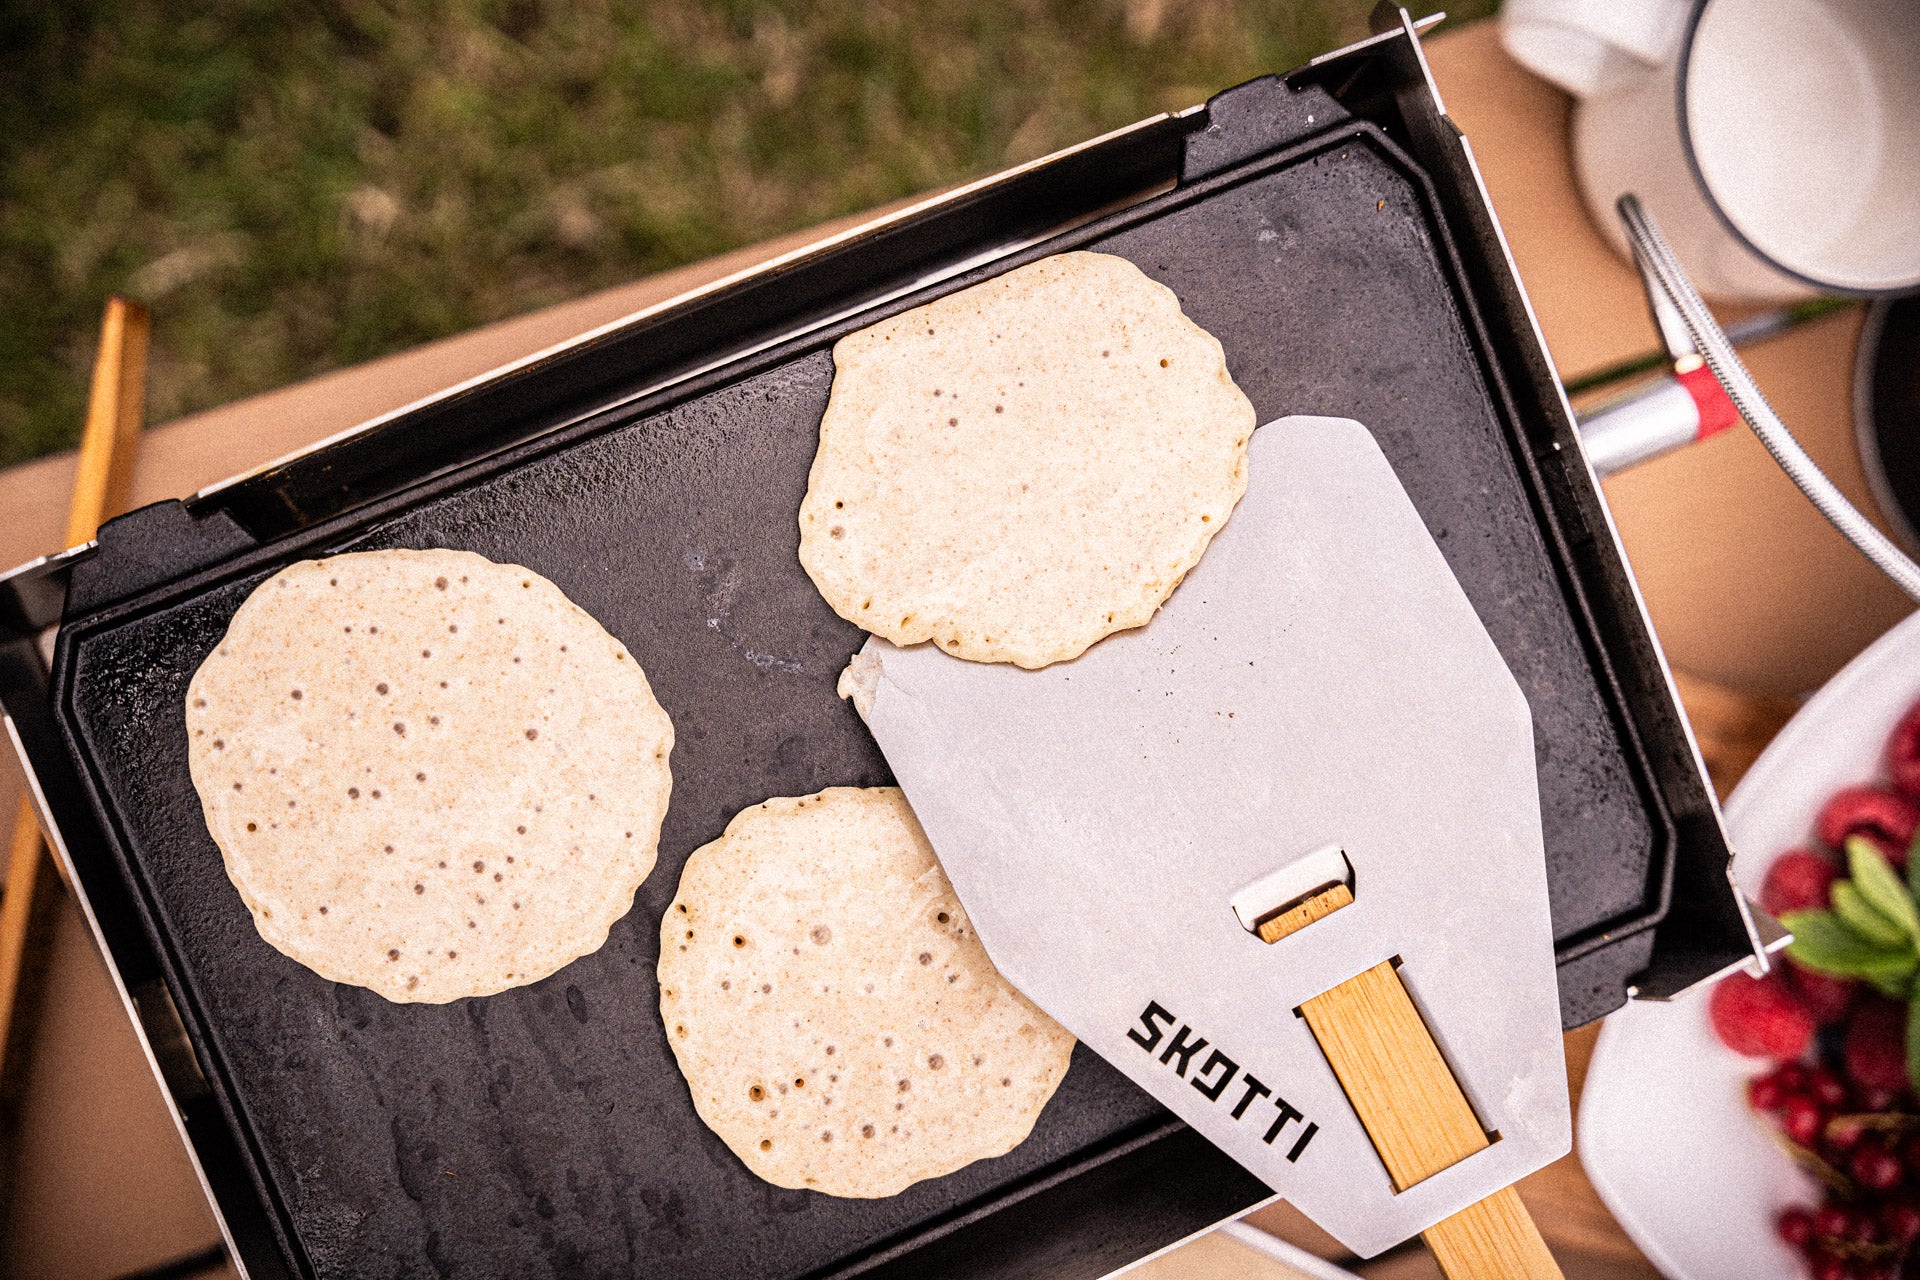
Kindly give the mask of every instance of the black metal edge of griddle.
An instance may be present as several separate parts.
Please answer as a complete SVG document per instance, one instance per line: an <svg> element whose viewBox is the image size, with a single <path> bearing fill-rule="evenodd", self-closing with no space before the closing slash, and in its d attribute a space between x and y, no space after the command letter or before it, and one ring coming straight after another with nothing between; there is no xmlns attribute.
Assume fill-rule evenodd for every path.
<svg viewBox="0 0 1920 1280"><path fill-rule="evenodd" d="M1529 353L1500 340L1501 327L1488 325L1475 293L1487 293L1497 272L1470 273L1468 254L1446 224L1478 203L1483 213L1491 209L1484 201L1445 200L1439 184L1418 167L1421 152L1442 152L1448 136L1463 146L1460 133L1443 114L1440 100L1415 43L1405 47L1417 64L1418 80L1378 81L1378 64L1365 65L1340 86L1348 97L1370 102L1369 117L1389 119L1388 132L1409 152L1411 177L1443 216L1436 218L1436 241L1447 268L1463 282L1459 292L1464 319L1477 340L1472 346L1483 377L1507 424L1509 454L1520 474L1533 517L1549 542L1560 593L1578 621L1581 650L1607 694L1606 711L1626 753L1638 770L1631 782L1656 830L1641 908L1597 924L1568 939L1556 939L1563 1022L1569 1029L1603 1015L1624 1001L1629 970L1578 962L1656 927L1670 908L1671 874L1677 835L1665 793L1657 786L1640 732L1626 704L1612 659L1596 634L1597 618L1577 569L1577 544L1565 535L1567 496L1552 491L1527 440L1552 426L1551 413L1524 414L1510 385L1515 357L1524 362ZM1468 241L1483 249L1494 226L1489 222L1467 225L1475 233ZM1525 332L1508 324L1505 332Z"/></svg>
<svg viewBox="0 0 1920 1280"><path fill-rule="evenodd" d="M1437 101L1422 101L1416 74L1423 74L1417 48L1412 40L1375 39L1353 50L1323 58L1289 79L1300 87L1327 86L1332 93L1358 105L1366 113L1387 115L1386 128L1425 165L1440 164L1439 173L1451 181L1428 184L1429 195L1437 195L1448 216L1459 219L1464 208L1465 247L1456 247L1457 263L1466 271L1471 291L1496 321L1496 332L1501 324L1514 324L1516 333L1535 333L1536 341L1514 340L1495 343L1490 348L1499 367L1493 372L1512 378L1516 385L1531 392L1545 410L1529 422L1516 418L1527 429L1530 447L1543 450L1539 440L1554 441L1556 451L1572 439L1571 422L1538 342L1523 296L1514 281L1496 228L1484 210L1477 209L1472 194L1478 182L1463 144L1439 111ZM173 524L181 531L192 531L207 538L210 549L225 557L255 540L230 511L245 517L244 524L264 533L303 511L324 511L341 506L344 497L365 496L374 491L365 485L365 477L348 477L336 454L365 439L416 429L422 434L443 436L460 428L460 414L449 414L448 406L458 402L466 413L480 418L477 431L452 443L467 448L466 461L498 450L503 440L496 420L471 413L496 384L487 381L449 400L432 402L416 414L403 415L364 434L207 495L189 508L173 503L169 514L149 517ZM1118 170L1132 175L1127 183L1101 188L1110 191L1116 186L1152 187L1151 180L1135 183L1134 179L1171 176L1156 174L1151 159L1172 161L1178 150L1168 146L1170 127L1182 134L1203 125L1221 121L1190 115L1159 120L1080 150L1054 163L1086 165L1097 158L1104 165L1110 155L1114 160L1107 172ZM102 837L74 778L66 789L48 775L40 779L49 817L67 833L71 862L82 882L90 888L100 887ZM0 622L17 638L27 629L42 627L51 622L60 596L61 579L76 557L69 555L27 574L15 575L0 587ZM625 327L558 354L519 368L499 383L511 408L530 413L521 424L531 423L535 430L550 429L555 423L567 421L570 411L578 411L579 399L555 405L531 406L528 381L533 371L603 343L636 336ZM1586 552L1586 563L1579 566L1583 574L1596 578L1608 590L1598 593L1603 602L1618 604L1621 583L1633 608L1619 625L1632 634L1636 621L1643 630L1645 626L1616 544L1594 538L1591 543L1575 542L1577 548ZM124 974L156 971L159 965L148 938L134 937L147 931L136 921L110 919L112 912L97 922L98 933ZM1551 487L1551 471L1542 508L1551 509L1557 521L1568 521L1569 514L1588 517L1583 527L1586 531L1598 527L1610 533L1590 475L1582 475L1583 465L1558 490ZM1646 953L1651 936L1618 940L1633 946L1613 945L1589 950L1569 961L1562 969L1604 970L1599 980L1579 984L1598 992L1621 991L1622 975L1609 971L1618 967L1598 963L1618 954L1630 958L1625 973L1630 976L1648 963ZM9 709L45 697L46 673L36 653L29 653L22 665L24 679L9 681L9 687L1 692ZM240 1253L253 1261L255 1274L266 1274L259 1251L247 1246L246 1237L258 1241L275 1233L270 1222L244 1220L249 1216L228 1214L227 1228L240 1240ZM929 211L921 220L954 217L970 225L967 234L977 236L980 219L985 216L982 205L990 191L956 207L942 207ZM65 753L59 749L48 751L47 726L33 727L21 723L17 728L31 759L53 762ZM694 306L697 311L729 300L737 306L737 293L767 279L762 276L701 297ZM1222 1213L1217 1204L1207 1210L1211 1217L1170 1222L1163 1238L1174 1239L1234 1210L1231 1205ZM1215 1181L1233 1171L1208 1149L1211 1159L1199 1159L1189 1171L1204 1181ZM103 576L93 576L92 590L79 594L92 596L95 603L120 593L128 582L112 583ZM163 1068L162 1073L176 1100L193 1097L193 1081L179 1079L180 1071ZM213 1163L222 1143L222 1133L190 1134L197 1148ZM194 541L169 540L159 544L145 538L119 540L122 546L139 545L143 550L176 551ZM845 248L835 246L782 267L773 276L790 275ZM150 577L157 570L163 578L179 570L178 560L172 566L153 564L139 567L123 561L123 568L133 569L132 578ZM1650 652L1656 672L1664 678L1656 649L1641 635L1640 653L1628 648L1637 668L1647 665L1641 660ZM906 227L888 227L887 234L912 232L925 237L920 243L937 242L938 237L910 218ZM239 1195L237 1186L225 1194L212 1187L220 1204L230 1207L251 1197ZM1048 166L1022 172L1009 181L1037 182ZM1036 1205L1030 1211L1040 1213L1050 1193L1042 1191L1026 1198ZM294 482L304 475L313 485L310 494L296 494ZM1418 126L1407 123L1410 116L1425 118L1428 137L1423 144ZM656 329L662 317L649 317L635 326L636 330ZM1224 108L1229 98L1252 88L1248 86L1215 99L1215 109ZM956 1225L952 1233L956 1238L978 1229L964 1223ZM684 317L681 309L673 308L666 313L677 326ZM564 384L562 391L578 394L578 381ZM1527 468L1529 479L1538 487L1541 473ZM1636 711L1662 712L1658 697L1651 708L1641 707ZM440 468L423 467L414 475L415 480ZM1675 717L1669 694L1665 714L1671 720ZM1662 727L1657 715L1646 717L1656 730ZM1596 1015L1618 1003L1617 994L1611 1004L1591 1011ZM56 765L40 770L44 774L58 771ZM1070 1230L1069 1223L1055 1223L1060 1230ZM203 1126L210 1131L220 1128L217 1122ZM1723 872L1719 892L1727 893ZM1387 65L1378 68L1367 65L1377 60ZM87 839L90 829L100 839ZM232 1144L231 1135L224 1135L227 1146ZM128 907L121 908L121 917L128 915ZM1221 109L1218 114L1223 118L1230 113ZM120 532L131 534L137 530L128 528ZM1702 789L1696 774L1694 785ZM1579 458L1576 444L1573 459ZM526 433L514 432L517 439ZM192 1107L182 1106L183 1114ZM256 1213L262 1207L255 1201ZM1509 408L1514 397L1507 397Z"/></svg>
<svg viewBox="0 0 1920 1280"><path fill-rule="evenodd" d="M1646 763L1671 832L1669 862L1658 874L1659 898L1638 921L1607 925L1559 948L1563 1020L1576 1026L1616 1009L1628 994L1669 998L1753 954L1756 942L1728 874L1732 856L1712 789L1609 510L1579 441L1577 428L1466 138L1448 117L1418 41L1410 38L1385 43L1377 57L1360 62L1344 51L1316 60L1289 79L1328 86L1345 105L1385 126L1427 172L1447 223L1458 229L1451 246L1469 285L1464 292L1484 313L1484 347L1501 366L1490 379L1515 425L1514 454L1556 553L1570 605L1579 612L1590 657L1609 687L1622 738ZM1374 12L1375 25L1410 25L1405 12L1383 3Z"/></svg>
<svg viewBox="0 0 1920 1280"><path fill-rule="evenodd" d="M1400 46L1416 63L1421 80L1391 86L1368 82L1380 64L1367 64L1339 86L1348 99L1379 95L1365 110L1407 154L1402 173L1438 212L1432 224L1443 267L1456 277L1463 318L1476 339L1472 346L1481 374L1509 429L1506 438L1535 522L1549 541L1561 595L1578 622L1582 652L1607 695L1606 711L1635 772L1631 782L1655 830L1641 907L1555 942L1563 1024L1570 1029L1596 1019L1623 1003L1635 975L1644 968L1655 930L1670 910L1673 869L1679 840L1667 793L1656 774L1608 649L1602 641L1579 556L1592 540L1571 541L1565 533L1571 492L1557 492L1538 464L1529 440L1555 423L1551 411L1525 417L1509 384L1514 361L1529 358L1524 344L1502 342L1500 326L1489 326L1475 297L1496 283L1501 273L1482 270L1476 278L1448 219L1480 211L1487 221L1467 224L1481 248L1490 240L1506 253L1485 199L1445 201L1441 187L1426 171L1416 151L1437 149L1448 136L1463 149L1463 137L1444 115L1415 40ZM1318 88L1310 67L1296 76L1300 89ZM1514 293L1520 293L1508 259L1503 257ZM1570 413L1563 418L1567 433L1574 432ZM1551 393L1558 398L1559 382L1549 381ZM1544 346L1535 355L1545 366ZM1621 576L1632 586L1621 560Z"/></svg>
<svg viewBox="0 0 1920 1280"><path fill-rule="evenodd" d="M172 993L140 896L112 891L122 874L110 853L86 787L61 751L43 749L59 739L47 693L48 674L33 632L0 634L0 707L27 772L26 782L54 854L66 867L79 905L141 1045L158 1080L186 1152L229 1251L255 1280L291 1280L286 1240L280 1224L259 1198L264 1192L225 1099L210 1086Z"/></svg>

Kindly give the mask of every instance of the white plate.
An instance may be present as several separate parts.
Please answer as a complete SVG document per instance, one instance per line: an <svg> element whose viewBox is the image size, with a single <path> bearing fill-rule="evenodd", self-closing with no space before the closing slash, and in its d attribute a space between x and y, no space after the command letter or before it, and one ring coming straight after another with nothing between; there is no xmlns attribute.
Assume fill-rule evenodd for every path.
<svg viewBox="0 0 1920 1280"><path fill-rule="evenodd" d="M1774 1234L1774 1217L1785 1205L1816 1201L1814 1183L1792 1165L1745 1106L1744 1084L1762 1065L1723 1048L1709 1029L1705 988L1668 1004L1632 1002L1608 1018L1595 1047L1578 1117L1577 1144L1582 1164L1601 1197L1637 1245L1671 1280L1797 1280L1805 1274L1798 1258ZM1811 840L1814 818L1829 795L1844 786L1881 779L1886 736L1920 693L1920 614L1914 614L1876 642L1812 697L1748 771L1724 808L1736 882L1752 898L1776 855Z"/></svg>

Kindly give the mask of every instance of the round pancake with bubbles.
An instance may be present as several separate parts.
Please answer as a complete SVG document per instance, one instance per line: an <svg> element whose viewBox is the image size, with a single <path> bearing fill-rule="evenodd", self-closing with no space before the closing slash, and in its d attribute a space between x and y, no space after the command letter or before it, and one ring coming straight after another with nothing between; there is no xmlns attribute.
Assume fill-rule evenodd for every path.
<svg viewBox="0 0 1920 1280"><path fill-rule="evenodd" d="M661 1006L668 1037L700 1115L756 1175L778 1185L849 1197L882 1197L1011 1149L1025 1139L1067 1070L1074 1039L1003 980L987 956L900 790L837 787L807 797L773 799L737 814L721 837L692 854L662 925Z"/></svg>
<svg viewBox="0 0 1920 1280"><path fill-rule="evenodd" d="M1106 635L1145 624L1199 559L1244 492L1255 411L1229 375L1220 342L1185 316L1175 294L1120 257L1077 251L1047 258L848 335L834 346L835 376L800 517L800 559L823 596L842 617L899 645L931 640L958 657L1034 668L1073 658Z"/></svg>
<svg viewBox="0 0 1920 1280"><path fill-rule="evenodd" d="M464 552L396 550L349 554L291 565L255 588L190 683L185 708L191 775L229 875L266 942L327 978L373 989L393 1001L444 1002L530 983L599 948L652 868L669 794L672 727L633 655L552 583L527 569Z"/></svg>

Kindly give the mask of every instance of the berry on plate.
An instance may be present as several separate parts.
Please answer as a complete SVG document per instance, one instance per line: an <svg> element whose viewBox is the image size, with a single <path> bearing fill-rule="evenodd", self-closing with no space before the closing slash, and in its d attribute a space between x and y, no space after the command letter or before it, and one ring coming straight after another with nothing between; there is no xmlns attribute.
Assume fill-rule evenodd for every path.
<svg viewBox="0 0 1920 1280"><path fill-rule="evenodd" d="M1841 849L1850 837L1860 835L1872 841L1896 867L1904 867L1916 829L1920 827L1920 806L1907 797L1878 786L1856 786L1842 789L1829 799L1816 819L1816 830L1820 840L1830 848Z"/></svg>
<svg viewBox="0 0 1920 1280"><path fill-rule="evenodd" d="M1776 917L1799 910L1824 910L1829 907L1831 886L1839 874L1838 868L1827 856L1809 850L1797 849L1783 854L1774 861L1768 871L1760 891L1759 900L1763 909Z"/></svg>
<svg viewBox="0 0 1920 1280"><path fill-rule="evenodd" d="M1850 1012L1861 991L1860 984L1854 980L1821 973L1790 962L1783 970L1791 986L1818 1026L1824 1027L1838 1023Z"/></svg>
<svg viewBox="0 0 1920 1280"><path fill-rule="evenodd" d="M1855 1152L1848 1167L1855 1181L1861 1186L1872 1191L1888 1191L1899 1185L1904 1175L1904 1164L1894 1152L1878 1146L1867 1146Z"/></svg>
<svg viewBox="0 0 1920 1280"><path fill-rule="evenodd" d="M1710 1016L1716 1035L1728 1048L1747 1056L1793 1059L1803 1054L1814 1032L1814 1017L1777 971L1758 979L1741 970L1719 981L1710 996Z"/></svg>
<svg viewBox="0 0 1920 1280"><path fill-rule="evenodd" d="M1904 715L1890 735L1887 746L1887 761L1889 773L1894 786L1901 792L1911 797L1920 798L1920 703L1916 703Z"/></svg>
<svg viewBox="0 0 1920 1280"><path fill-rule="evenodd" d="M1861 1005L1848 1023L1843 1044L1843 1059L1848 1077L1861 1088L1903 1089L1908 1083L1905 1040L1908 1014L1907 1006L1899 1002L1876 998Z"/></svg>

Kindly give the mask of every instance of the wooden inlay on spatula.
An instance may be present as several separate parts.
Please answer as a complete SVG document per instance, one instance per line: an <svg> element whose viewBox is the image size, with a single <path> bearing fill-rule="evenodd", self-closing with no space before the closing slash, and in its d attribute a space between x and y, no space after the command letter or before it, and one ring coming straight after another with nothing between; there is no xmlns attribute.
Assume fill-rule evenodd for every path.
<svg viewBox="0 0 1920 1280"><path fill-rule="evenodd" d="M1387 1169L1396 1189L1402 1191L1488 1146L1490 1142L1392 963L1384 962L1303 1003L1300 1009ZM1560 1280L1561 1274L1514 1188L1510 1185L1429 1228L1421 1234L1450 1280Z"/></svg>

